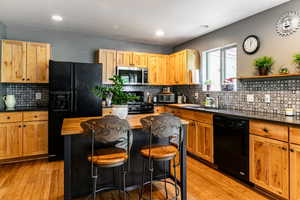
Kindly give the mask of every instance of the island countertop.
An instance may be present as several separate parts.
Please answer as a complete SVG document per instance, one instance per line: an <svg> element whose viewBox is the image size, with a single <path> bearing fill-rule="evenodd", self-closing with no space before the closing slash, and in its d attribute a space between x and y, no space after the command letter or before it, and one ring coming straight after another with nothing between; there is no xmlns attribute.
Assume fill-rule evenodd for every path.
<svg viewBox="0 0 300 200"><path fill-rule="evenodd" d="M83 122L92 119L99 119L103 117L101 116L97 117L90 117L70 118L65 118L63 121L61 132L61 135L65 136L68 135L74 135L83 134L84 131L80 125L82 121ZM142 123L141 125L140 119L141 119L148 116L154 116L159 114L157 113L153 113L155 114L142 114L132 115L128 115L127 119L132 129L138 129L142 128ZM181 121L183 125L187 125L188 123L188 121L181 119Z"/></svg>

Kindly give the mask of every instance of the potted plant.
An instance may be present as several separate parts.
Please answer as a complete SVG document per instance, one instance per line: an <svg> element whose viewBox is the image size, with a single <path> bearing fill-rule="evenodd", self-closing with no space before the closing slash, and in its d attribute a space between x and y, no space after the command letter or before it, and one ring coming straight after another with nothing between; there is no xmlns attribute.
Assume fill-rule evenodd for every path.
<svg viewBox="0 0 300 200"><path fill-rule="evenodd" d="M296 54L292 57L294 57L294 61L293 59L294 62L297 66L296 67L299 72L300 70L300 54Z"/></svg>
<svg viewBox="0 0 300 200"><path fill-rule="evenodd" d="M274 59L272 57L264 56L259 58L258 57L255 61L254 59L254 64L256 68L258 71L259 75L268 75L268 74L271 70L272 66L274 63Z"/></svg>
<svg viewBox="0 0 300 200"><path fill-rule="evenodd" d="M111 96L112 110L112 114L117 116L122 119L126 118L128 114L128 104L126 104L130 101L137 100L139 97L133 95L127 94L127 93L123 91L123 87L124 83L121 77L116 75L113 76L113 77L109 79L113 82L113 86L111 87L96 86L93 90L96 96L100 97L101 98L107 98L110 94Z"/></svg>

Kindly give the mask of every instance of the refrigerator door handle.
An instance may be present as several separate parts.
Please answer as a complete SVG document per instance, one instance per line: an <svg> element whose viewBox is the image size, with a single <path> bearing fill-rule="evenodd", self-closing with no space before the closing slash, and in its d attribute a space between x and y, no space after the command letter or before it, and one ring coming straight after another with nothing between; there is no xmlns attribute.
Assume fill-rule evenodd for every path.
<svg viewBox="0 0 300 200"><path fill-rule="evenodd" d="M74 112L74 95L73 90L70 95L70 111L73 112Z"/></svg>
<svg viewBox="0 0 300 200"><path fill-rule="evenodd" d="M73 96L74 102L73 100L74 104L74 107L73 112L77 112L77 97L78 99L77 95L77 91L75 88L74 93L74 98Z"/></svg>

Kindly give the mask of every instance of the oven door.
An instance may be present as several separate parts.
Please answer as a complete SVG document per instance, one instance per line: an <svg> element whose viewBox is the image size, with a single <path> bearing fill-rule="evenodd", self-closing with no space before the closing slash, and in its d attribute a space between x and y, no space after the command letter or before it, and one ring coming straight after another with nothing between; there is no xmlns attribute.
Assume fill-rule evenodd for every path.
<svg viewBox="0 0 300 200"><path fill-rule="evenodd" d="M144 82L143 77L144 79L144 72L143 68L133 67L117 67L117 74L123 79L124 83L125 84L129 85L133 84L143 84Z"/></svg>

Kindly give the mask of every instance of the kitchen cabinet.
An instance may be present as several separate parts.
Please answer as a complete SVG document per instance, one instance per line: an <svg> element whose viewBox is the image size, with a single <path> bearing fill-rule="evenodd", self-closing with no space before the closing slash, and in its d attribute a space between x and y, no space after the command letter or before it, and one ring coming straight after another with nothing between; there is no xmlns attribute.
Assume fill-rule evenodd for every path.
<svg viewBox="0 0 300 200"><path fill-rule="evenodd" d="M196 122L196 137L193 139L196 140L196 147L193 151L192 153L193 153L201 158L210 162L213 163L213 129L212 125L198 122Z"/></svg>
<svg viewBox="0 0 300 200"><path fill-rule="evenodd" d="M47 154L48 152L48 121L33 121L31 122L24 122L23 125L23 156L30 156L34 155Z"/></svg>
<svg viewBox="0 0 300 200"><path fill-rule="evenodd" d="M157 113L161 113L165 112L165 106L154 106L154 112Z"/></svg>
<svg viewBox="0 0 300 200"><path fill-rule="evenodd" d="M200 66L200 56L198 52L195 50L187 49L175 53L170 55L169 56L169 63L168 68L167 81L166 81L169 85L173 85L177 84L182 85L195 84L199 84L199 80L200 72L199 70Z"/></svg>
<svg viewBox="0 0 300 200"><path fill-rule="evenodd" d="M0 123L0 159L7 159L16 158L22 156L22 127L20 122L17 122L13 123Z"/></svg>
<svg viewBox="0 0 300 200"><path fill-rule="evenodd" d="M300 145L295 145L291 144L290 147L290 200L300 200L300 160Z"/></svg>
<svg viewBox="0 0 300 200"><path fill-rule="evenodd" d="M166 84L167 65L168 58L169 57L165 55L153 54L149 54L148 57L148 75L149 83L152 85L162 85Z"/></svg>
<svg viewBox="0 0 300 200"><path fill-rule="evenodd" d="M133 66L133 53L128 51L117 51L117 66Z"/></svg>
<svg viewBox="0 0 300 200"><path fill-rule="evenodd" d="M48 111L34 111L32 112L14 112L0 113L0 160L6 159L26 157L26 156L41 155L48 153Z"/></svg>
<svg viewBox="0 0 300 200"><path fill-rule="evenodd" d="M45 43L27 42L27 55L26 82L29 83L48 83L49 81L49 70L50 50L50 44Z"/></svg>
<svg viewBox="0 0 300 200"><path fill-rule="evenodd" d="M50 50L50 44L44 43L29 42L8 40L1 40L1 82L22 83L48 83L49 70Z"/></svg>
<svg viewBox="0 0 300 200"><path fill-rule="evenodd" d="M14 82L18 83L27 81L26 80L26 42L20 41L6 40L2 40L1 43L1 82Z"/></svg>
<svg viewBox="0 0 300 200"><path fill-rule="evenodd" d="M176 55L174 54L170 55L169 56L169 62L167 68L166 81L167 85L175 85L177 80L176 79L176 73L177 75L176 68Z"/></svg>
<svg viewBox="0 0 300 200"><path fill-rule="evenodd" d="M167 113L168 112L172 113L177 116L189 121L189 124L187 130L187 134L186 138L187 142L187 151L192 154L209 162L213 163L213 114L207 113L176 108L167 106L165 109Z"/></svg>
<svg viewBox="0 0 300 200"><path fill-rule="evenodd" d="M136 67L142 67L147 68L148 66L148 54L146 53L137 52L133 52L133 65Z"/></svg>
<svg viewBox="0 0 300 200"><path fill-rule="evenodd" d="M289 196L289 160L288 143L272 139L254 135L250 135L250 181L255 184L279 196L287 199Z"/></svg>
<svg viewBox="0 0 300 200"><path fill-rule="evenodd" d="M117 60L117 52L116 50L106 49L100 49L98 52L98 63L102 63L102 83L107 84L113 84L111 83L113 82L108 79L117 74L116 72Z"/></svg>

